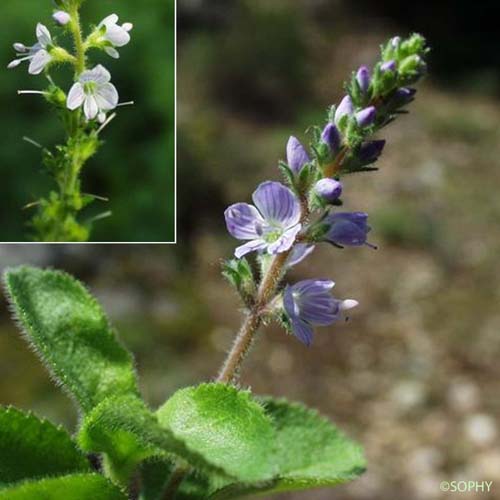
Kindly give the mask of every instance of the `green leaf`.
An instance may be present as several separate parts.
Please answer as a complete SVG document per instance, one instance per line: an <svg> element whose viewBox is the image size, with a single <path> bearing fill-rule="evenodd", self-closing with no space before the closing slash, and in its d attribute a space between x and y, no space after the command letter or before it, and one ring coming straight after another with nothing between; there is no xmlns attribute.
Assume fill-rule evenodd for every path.
<svg viewBox="0 0 500 500"><path fill-rule="evenodd" d="M160 424L171 431L175 437L183 441L189 450L196 452L217 465L227 473L241 481L258 481L272 478L276 471L272 461L272 444L275 437L270 418L265 415L262 407L253 400L248 391L239 391L233 387L223 384L203 384L196 387L191 387L177 391L157 412Z"/></svg>
<svg viewBox="0 0 500 500"><path fill-rule="evenodd" d="M79 474L75 475L69 475L56 478L50 478L37 481L29 481L1 490L0 491L0 500L113 500L127 500L127 496L118 488L99 474Z"/></svg>
<svg viewBox="0 0 500 500"><path fill-rule="evenodd" d="M334 486L354 479L364 472L366 464L361 447L347 438L331 423L316 412L296 403L290 403L285 400L275 400L266 397L263 401L267 413L274 421L276 436L273 442L275 446L274 460L278 467L278 473L274 480L266 482L250 484L233 484L219 490L211 497L218 500L229 499L254 493L267 494L274 492L309 489L317 487Z"/></svg>
<svg viewBox="0 0 500 500"><path fill-rule="evenodd" d="M79 471L85 472L90 471L90 466L85 456L79 451L69 435L63 428L55 426L46 420L42 420L30 413L26 414L12 407L0 407L0 486L30 478L37 478L49 475L53 476L66 474Z"/></svg>
<svg viewBox="0 0 500 500"><path fill-rule="evenodd" d="M14 311L29 340L54 376L79 402L84 411L88 411L109 395L138 393L137 384L131 356L118 342L108 321L100 306L80 282L63 272L26 267L7 270L5 277L6 288Z"/></svg>
<svg viewBox="0 0 500 500"><path fill-rule="evenodd" d="M105 468L109 476L122 485L127 483L132 472L140 462L152 457L157 457L175 459L174 455L181 458L200 470L209 473L218 473L227 478L226 471L214 460L208 455L203 455L196 450L188 449L182 438L177 437L168 429L161 426L155 413L151 412L140 398L132 396L122 396L106 399L84 418L78 438L78 442L83 449L90 452L106 452Z"/></svg>

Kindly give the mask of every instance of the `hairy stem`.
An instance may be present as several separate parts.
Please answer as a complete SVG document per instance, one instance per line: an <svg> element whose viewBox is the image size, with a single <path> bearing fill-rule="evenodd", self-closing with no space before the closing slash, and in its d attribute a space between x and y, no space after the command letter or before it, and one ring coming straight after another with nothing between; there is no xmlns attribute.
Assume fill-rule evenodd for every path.
<svg viewBox="0 0 500 500"><path fill-rule="evenodd" d="M85 69L85 53L83 40L80 22L80 17L78 7L77 5L72 5L69 9L69 13L71 17L70 25L70 29L73 36L75 52L75 80Z"/></svg>
<svg viewBox="0 0 500 500"><path fill-rule="evenodd" d="M239 374L240 367L251 347L257 331L261 324L262 318L262 312L272 298L281 279L286 261L291 251L291 250L276 255L260 284L255 304L252 308L246 315L232 348L228 355L216 380L223 383L231 383L235 382Z"/></svg>

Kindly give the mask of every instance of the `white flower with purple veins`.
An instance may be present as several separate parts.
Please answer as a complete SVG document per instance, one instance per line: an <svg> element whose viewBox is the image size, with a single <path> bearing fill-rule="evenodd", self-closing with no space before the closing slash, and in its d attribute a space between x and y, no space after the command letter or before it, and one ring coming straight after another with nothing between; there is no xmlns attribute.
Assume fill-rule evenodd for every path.
<svg viewBox="0 0 500 500"><path fill-rule="evenodd" d="M112 14L107 17L98 25L98 29L104 30L102 37L103 40L109 42L110 46L109 45L104 48L107 54L114 58L119 58L119 54L115 47L121 47L127 45L130 40L130 36L129 32L133 29L133 23L124 23L122 26L118 25L119 16L115 14Z"/></svg>
<svg viewBox="0 0 500 500"><path fill-rule="evenodd" d="M36 35L38 42L32 46L28 47L21 43L17 42L13 46L17 53L18 58L9 63L8 68L11 69L19 66L24 61L30 61L29 70L28 68L29 73L35 75L40 74L51 61L50 49L52 45L52 40L51 35L47 27L40 23L38 23L36 29Z"/></svg>
<svg viewBox="0 0 500 500"><path fill-rule="evenodd" d="M100 115L117 107L119 98L118 93L114 85L110 83L111 75L102 65L98 65L91 70L84 71L80 76L77 82L71 87L67 100L67 106L69 110L74 110L82 106L87 120L95 119L99 115Z"/></svg>
<svg viewBox="0 0 500 500"><path fill-rule="evenodd" d="M332 324L340 318L342 311L350 309L358 305L357 301L351 299L345 300L338 300L331 295L330 291L334 286L334 282L327 280L315 280L311 279L298 282L291 286L287 286L283 294L283 305L289 321L292 332L299 340L308 346L311 344L313 336L313 328L316 326L327 326Z"/></svg>
<svg viewBox="0 0 500 500"><path fill-rule="evenodd" d="M300 220L301 212L299 201L290 189L278 182L267 181L259 185L253 194L254 205L239 203L232 205L225 210L225 218L228 231L231 235L240 240L248 240L248 242L236 248L235 255L238 259L253 251L265 251L270 254L275 254L287 251L291 248L301 228Z"/></svg>

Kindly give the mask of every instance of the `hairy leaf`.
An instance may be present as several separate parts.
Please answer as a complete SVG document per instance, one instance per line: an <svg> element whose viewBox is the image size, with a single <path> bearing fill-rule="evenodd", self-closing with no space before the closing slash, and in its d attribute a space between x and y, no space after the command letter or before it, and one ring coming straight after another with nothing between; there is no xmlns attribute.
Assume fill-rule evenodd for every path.
<svg viewBox="0 0 500 500"><path fill-rule="evenodd" d="M196 387L191 387L177 391L157 412L160 424L171 431L175 437L183 441L189 450L195 451L217 465L230 475L244 481L264 480L273 477L276 471L272 461L272 444L275 437L270 418L265 415L262 407L251 399L249 392L239 391L233 387L223 384L203 384Z"/></svg>
<svg viewBox="0 0 500 500"><path fill-rule="evenodd" d="M271 481L251 484L233 484L219 490L211 497L218 500L230 499L254 493L265 494L293 490L298 490L337 485L354 479L365 471L365 460L360 446L348 439L330 422L313 411L299 404L267 398L263 400L266 412L273 420L276 431L274 460L279 470L275 479Z"/></svg>
<svg viewBox="0 0 500 500"><path fill-rule="evenodd" d="M58 381L65 386L80 404L84 411L88 411L107 396L138 392L133 363L130 355L117 341L110 325L100 306L80 282L63 272L26 267L20 267L8 270L5 274L6 289L10 297L13 309L30 342Z"/></svg>
<svg viewBox="0 0 500 500"><path fill-rule="evenodd" d="M156 415L147 408L142 400L133 396L123 396L106 399L84 418L78 438L79 445L86 451L106 453L107 457L105 464L112 477L121 483L125 482L134 469L140 462L152 457L171 458L180 457L195 467L207 472L223 474L227 477L226 471L210 456L188 448L181 437L177 437L168 429L161 426Z"/></svg>
<svg viewBox="0 0 500 500"><path fill-rule="evenodd" d="M2 490L0 490L0 500L109 500L127 500L127 496L118 488L102 476L98 474L76 474L53 478L49 478L37 481L27 481Z"/></svg>
<svg viewBox="0 0 500 500"><path fill-rule="evenodd" d="M85 472L90 470L89 463L84 455L79 451L69 435L63 428L55 426L46 420L42 420L30 413L26 414L12 407L0 407L0 485L19 481L30 478L39 478L47 475L56 476L80 471Z"/></svg>

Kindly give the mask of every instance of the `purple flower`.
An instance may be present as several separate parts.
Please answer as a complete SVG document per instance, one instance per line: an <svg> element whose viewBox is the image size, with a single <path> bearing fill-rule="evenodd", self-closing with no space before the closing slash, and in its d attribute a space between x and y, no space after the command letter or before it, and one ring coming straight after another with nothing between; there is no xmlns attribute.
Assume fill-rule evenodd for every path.
<svg viewBox="0 0 500 500"><path fill-rule="evenodd" d="M361 66L358 70L356 74L356 79L358 84L360 88L363 93L367 93L371 80L370 74L368 68L365 66Z"/></svg>
<svg viewBox="0 0 500 500"><path fill-rule="evenodd" d="M373 105L369 107L365 108L360 111L356 113L356 119L359 126L364 127L371 125L374 122L376 114L376 109Z"/></svg>
<svg viewBox="0 0 500 500"><path fill-rule="evenodd" d="M351 116L354 112L354 107L351 99L349 95L346 95L342 100L339 105L336 109L334 118L335 124L339 124L340 120L346 115Z"/></svg>
<svg viewBox="0 0 500 500"><path fill-rule="evenodd" d="M332 123L328 123L323 130L321 137L322 141L329 146L330 149L333 154L337 153L340 149L341 145L341 136L339 131L337 127Z"/></svg>
<svg viewBox="0 0 500 500"><path fill-rule="evenodd" d="M342 190L342 185L340 182L330 178L324 178L315 183L314 190L316 194L328 202L333 202L341 196Z"/></svg>
<svg viewBox="0 0 500 500"><path fill-rule="evenodd" d="M294 174L298 174L301 170L310 160L306 150L297 138L293 136L291 136L288 141L286 150L287 154L287 162L290 168Z"/></svg>
<svg viewBox="0 0 500 500"><path fill-rule="evenodd" d="M385 140L372 140L374 141L369 141L363 144L359 150L358 157L362 162L367 163L371 163L377 160L384 148L385 144Z"/></svg>
<svg viewBox="0 0 500 500"><path fill-rule="evenodd" d="M358 305L358 302L354 300L340 300L336 299L331 295L330 291L334 286L334 282L327 280L304 280L286 288L283 295L283 303L285 311L288 317L293 334L302 342L308 346L311 344L313 335L313 326L327 326L332 324L340 318L341 311L352 308Z"/></svg>
<svg viewBox="0 0 500 500"><path fill-rule="evenodd" d="M396 70L396 63L394 60L389 60L391 61L384 62L380 67L381 72L394 71Z"/></svg>
<svg viewBox="0 0 500 500"><path fill-rule="evenodd" d="M230 234L240 240L248 240L248 242L236 248L235 255L238 259L253 251L266 251L270 254L275 254L290 250L301 227L300 220L301 213L299 201L290 189L278 182L267 181L259 185L253 194L254 205L239 203L232 205L226 209L225 214L226 225Z"/></svg>
<svg viewBox="0 0 500 500"><path fill-rule="evenodd" d="M325 222L330 226L324 238L327 242L342 246L359 246L366 245L372 247L367 241L367 235L371 228L367 225L368 214L361 212L344 212L332 214L326 217Z"/></svg>

